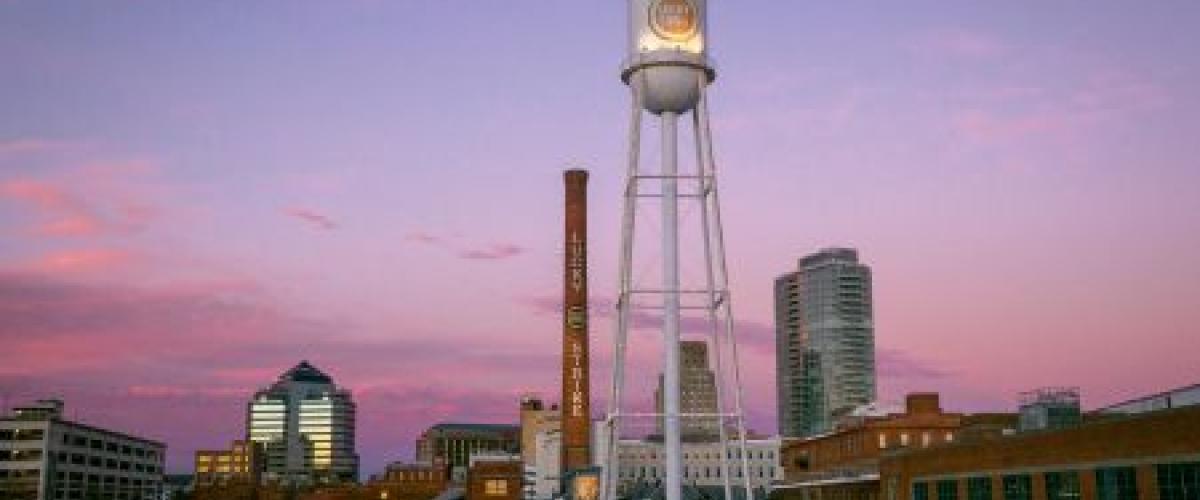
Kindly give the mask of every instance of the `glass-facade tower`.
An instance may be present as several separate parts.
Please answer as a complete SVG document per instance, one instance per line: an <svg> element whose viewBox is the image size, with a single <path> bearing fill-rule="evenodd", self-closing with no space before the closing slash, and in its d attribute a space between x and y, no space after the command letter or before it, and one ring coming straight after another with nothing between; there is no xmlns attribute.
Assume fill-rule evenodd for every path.
<svg viewBox="0 0 1200 500"><path fill-rule="evenodd" d="M803 437L830 431L837 416L848 412L855 407L872 402L876 396L874 337L870 267L859 263L856 249L829 248L800 259L799 270L780 276L775 283L777 401L779 430L782 436Z"/></svg>
<svg viewBox="0 0 1200 500"><path fill-rule="evenodd" d="M248 439L262 444L265 454L264 480L293 484L355 482L358 475L358 457L355 450L355 405L349 391L338 388L329 377L304 360L283 374L276 383L256 393L248 405Z"/></svg>

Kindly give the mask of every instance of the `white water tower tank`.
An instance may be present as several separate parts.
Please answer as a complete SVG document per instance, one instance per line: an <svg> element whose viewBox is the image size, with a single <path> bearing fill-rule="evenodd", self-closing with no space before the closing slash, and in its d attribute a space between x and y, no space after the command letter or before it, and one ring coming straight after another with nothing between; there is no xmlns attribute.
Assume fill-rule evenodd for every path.
<svg viewBox="0 0 1200 500"><path fill-rule="evenodd" d="M699 98L700 85L707 85L716 76L707 58L707 31L706 0L629 0L630 10L629 57L622 71L622 79L637 89L644 109L656 114L665 112L682 113L693 110Z"/></svg>

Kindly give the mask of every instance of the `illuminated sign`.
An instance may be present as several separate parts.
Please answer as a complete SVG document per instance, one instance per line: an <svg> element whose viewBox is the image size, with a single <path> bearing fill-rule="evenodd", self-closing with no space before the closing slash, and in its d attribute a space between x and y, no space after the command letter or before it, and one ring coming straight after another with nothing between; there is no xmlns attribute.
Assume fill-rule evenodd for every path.
<svg viewBox="0 0 1200 500"><path fill-rule="evenodd" d="M655 0L650 4L649 19L651 28L661 38L672 41L685 41L693 37L698 29L698 17L696 9L690 0Z"/></svg>
<svg viewBox="0 0 1200 500"><path fill-rule="evenodd" d="M567 332L569 372L567 380L570 391L569 400L564 402L565 409L569 409L570 416L575 417L586 418L584 404L584 349L583 340L587 325L587 314L586 303L567 306L565 320ZM568 243L568 255L567 259L569 272L568 284L576 294L582 294L586 285L586 260L584 243L577 232L572 231Z"/></svg>
<svg viewBox="0 0 1200 500"><path fill-rule="evenodd" d="M589 475L578 475L573 478L573 496L574 500L597 500L599 496L599 479L597 475L587 474Z"/></svg>

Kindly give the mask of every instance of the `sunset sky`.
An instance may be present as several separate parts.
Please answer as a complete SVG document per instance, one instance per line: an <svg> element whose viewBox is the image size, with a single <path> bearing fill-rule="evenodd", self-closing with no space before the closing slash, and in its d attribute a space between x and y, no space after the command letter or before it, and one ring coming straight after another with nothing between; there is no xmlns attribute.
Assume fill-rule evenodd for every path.
<svg viewBox="0 0 1200 500"><path fill-rule="evenodd" d="M624 49L624 5L616 1L351 0L332 2L57 2L0 0L0 394L6 406L46 396L65 397L70 417L168 442L170 471L189 471L194 449L222 447L243 435L248 396L305 358L356 394L363 472L376 473L391 460L410 460L419 431L439 421L516 422L518 394L533 390L554 399L558 377L562 169L578 165L591 170L591 288L595 303L612 304L629 105L618 71ZM939 391L949 411L1014 410L1017 392L1047 385L1079 385L1088 408L1200 381L1200 91L1200 1L827 2L710 0L711 44L719 75L710 92L729 254L752 428L775 431L772 282L801 256L827 246L852 246L873 269L878 373L881 398L896 401L912 390ZM596 308L592 332L594 394L605 393L612 330L609 308ZM636 387L649 388L656 354L639 350ZM635 335L649 346L656 331L643 327Z"/></svg>

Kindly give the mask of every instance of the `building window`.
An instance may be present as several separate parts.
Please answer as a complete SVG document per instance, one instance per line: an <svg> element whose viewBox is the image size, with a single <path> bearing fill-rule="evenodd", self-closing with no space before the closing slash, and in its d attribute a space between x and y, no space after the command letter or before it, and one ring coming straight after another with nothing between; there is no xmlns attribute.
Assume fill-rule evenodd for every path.
<svg viewBox="0 0 1200 500"><path fill-rule="evenodd" d="M1003 496L1004 500L1032 500L1032 484L1031 477L1027 474L1020 474L1018 475L1008 475L1003 477Z"/></svg>
<svg viewBox="0 0 1200 500"><path fill-rule="evenodd" d="M940 480L936 482L937 500L957 500L957 490L958 484L957 480Z"/></svg>
<svg viewBox="0 0 1200 500"><path fill-rule="evenodd" d="M972 477L967 479L967 490L968 496L967 500L992 500L992 482L990 477Z"/></svg>
<svg viewBox="0 0 1200 500"><path fill-rule="evenodd" d="M928 447L931 443L931 433L927 431L922 433L921 438L921 443L922 447Z"/></svg>
<svg viewBox="0 0 1200 500"><path fill-rule="evenodd" d="M1097 500L1137 500L1136 468L1132 467L1111 467L1107 468L1098 468L1095 472L1096 476Z"/></svg>
<svg viewBox="0 0 1200 500"><path fill-rule="evenodd" d="M928 488L928 484L924 482L914 482L912 486L912 500L929 500Z"/></svg>
<svg viewBox="0 0 1200 500"><path fill-rule="evenodd" d="M878 445L880 449L887 449L887 437L886 433L881 432L878 436Z"/></svg>
<svg viewBox="0 0 1200 500"><path fill-rule="evenodd" d="M1160 500L1195 500L1200 499L1200 462L1192 462L1188 463L1161 464L1156 467L1159 488Z"/></svg>
<svg viewBox="0 0 1200 500"><path fill-rule="evenodd" d="M1045 482L1046 496L1047 500L1078 500L1080 497L1080 485L1078 472L1074 471L1064 471L1062 472L1047 472L1045 475Z"/></svg>
<svg viewBox="0 0 1200 500"><path fill-rule="evenodd" d="M900 442L901 446L908 446L909 442L909 436L907 432L902 432L900 435Z"/></svg>
<svg viewBox="0 0 1200 500"><path fill-rule="evenodd" d="M484 486L484 494L487 496L503 496L507 495L507 481L502 479L497 480L486 480Z"/></svg>

